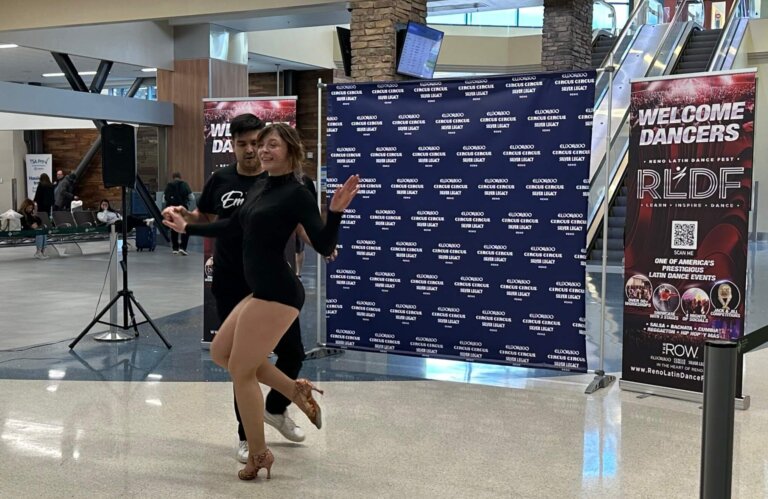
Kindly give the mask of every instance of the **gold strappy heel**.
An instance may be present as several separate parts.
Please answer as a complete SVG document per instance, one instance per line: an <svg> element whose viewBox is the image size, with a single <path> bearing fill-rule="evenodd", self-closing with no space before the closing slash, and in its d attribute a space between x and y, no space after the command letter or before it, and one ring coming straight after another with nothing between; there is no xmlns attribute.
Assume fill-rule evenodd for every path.
<svg viewBox="0 0 768 499"><path fill-rule="evenodd" d="M265 468L267 471L267 479L271 479L271 468L274 462L274 456L268 447L265 451L258 455L250 454L248 460L249 463L254 467L253 471L248 471L244 468L238 472L238 478L241 480L253 480L258 477L258 472L261 468Z"/></svg>
<svg viewBox="0 0 768 499"><path fill-rule="evenodd" d="M324 391L316 387L308 379L297 379L295 382L295 388L296 392L294 396L293 400L303 411L314 425L319 429L322 427L322 416L320 407L313 397L312 392L313 390L323 395Z"/></svg>

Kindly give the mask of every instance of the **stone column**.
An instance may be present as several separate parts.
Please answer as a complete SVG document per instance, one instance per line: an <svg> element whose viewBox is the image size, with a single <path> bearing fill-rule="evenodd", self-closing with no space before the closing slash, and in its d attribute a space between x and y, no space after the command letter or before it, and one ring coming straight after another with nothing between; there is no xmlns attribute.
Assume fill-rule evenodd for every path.
<svg viewBox="0 0 768 499"><path fill-rule="evenodd" d="M427 10L426 0L355 0L350 3L351 14L352 80L361 82L403 79L400 75L396 75L396 33L395 24L411 21L425 23Z"/></svg>
<svg viewBox="0 0 768 499"><path fill-rule="evenodd" d="M587 69L591 64L592 0L544 0L544 16L542 42L542 65L545 71L553 71Z"/></svg>

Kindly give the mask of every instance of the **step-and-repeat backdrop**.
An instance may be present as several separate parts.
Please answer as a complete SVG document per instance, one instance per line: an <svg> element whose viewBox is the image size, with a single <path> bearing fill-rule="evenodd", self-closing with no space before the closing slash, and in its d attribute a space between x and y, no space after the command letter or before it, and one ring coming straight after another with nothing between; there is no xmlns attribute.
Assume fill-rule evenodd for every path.
<svg viewBox="0 0 768 499"><path fill-rule="evenodd" d="M584 254L595 73L591 71L458 80L331 85L328 94L328 191L352 174L361 175L361 191L343 218L338 260L327 268L327 342L336 347L393 353L583 371L587 369L585 347Z"/></svg>

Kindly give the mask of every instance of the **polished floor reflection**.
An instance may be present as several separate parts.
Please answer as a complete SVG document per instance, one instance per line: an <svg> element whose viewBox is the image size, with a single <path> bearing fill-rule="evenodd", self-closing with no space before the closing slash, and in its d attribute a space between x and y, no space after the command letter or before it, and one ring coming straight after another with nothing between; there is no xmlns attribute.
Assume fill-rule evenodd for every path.
<svg viewBox="0 0 768 499"><path fill-rule="evenodd" d="M132 288L173 346L169 351L146 325L138 339L123 343L99 343L88 336L72 351L66 345L90 320L102 286L107 256L98 246L90 253L43 262L0 254L4 283L0 296L9 308L0 331L0 497L346 497L679 498L698 496L701 416L699 404L623 392L615 385L589 396L583 393L592 375L350 351L306 362L302 374L319 381L328 394L321 399L327 425L318 432L299 414L293 414L309 435L304 444L290 444L268 427L268 441L276 456L272 481L239 482L234 455L236 436L231 404L232 388L226 372L214 365L200 344L201 298L198 286L201 254L178 258L161 247L156 253L131 254ZM744 393L752 397L752 408L736 414L734 497L767 497L768 491L768 388L767 349L747 356ZM609 273L604 366L611 373L620 370L622 276ZM768 312L757 306L768 285L757 277L768 267L766 246L756 244L751 275L749 330L768 323ZM599 367L600 275L588 274L587 336L590 367ZM304 274L309 297L302 317L306 347L316 344L311 256ZM19 289L35 289L33 301Z"/></svg>

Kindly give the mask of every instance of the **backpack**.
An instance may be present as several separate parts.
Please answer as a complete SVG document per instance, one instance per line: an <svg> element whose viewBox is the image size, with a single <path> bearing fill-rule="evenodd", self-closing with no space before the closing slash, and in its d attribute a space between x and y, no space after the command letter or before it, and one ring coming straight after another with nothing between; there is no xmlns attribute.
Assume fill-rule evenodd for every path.
<svg viewBox="0 0 768 499"><path fill-rule="evenodd" d="M184 193L183 185L185 185L183 181L172 181L167 186L165 192L165 200L167 206L182 206L187 207L188 194Z"/></svg>

